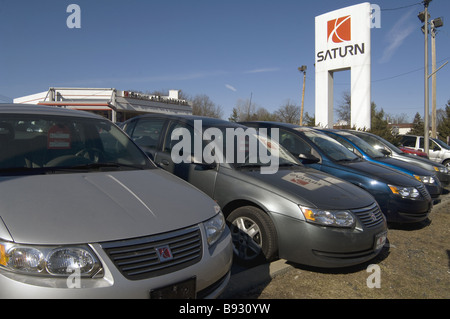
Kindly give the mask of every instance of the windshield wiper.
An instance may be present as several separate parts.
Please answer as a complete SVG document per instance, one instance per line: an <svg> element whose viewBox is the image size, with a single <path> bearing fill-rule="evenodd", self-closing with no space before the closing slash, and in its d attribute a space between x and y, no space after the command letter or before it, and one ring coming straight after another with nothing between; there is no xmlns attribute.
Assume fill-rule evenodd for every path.
<svg viewBox="0 0 450 319"><path fill-rule="evenodd" d="M347 158L345 159L341 159L335 161L339 162L351 162L358 161L361 159L358 157L356 157L352 159L347 159Z"/></svg>
<svg viewBox="0 0 450 319"><path fill-rule="evenodd" d="M79 165L63 168L61 169L70 169L68 170L75 169L92 169L111 168L122 168L141 169L139 170L145 169L141 166L133 165L129 164L125 164L114 162L102 162L98 163L93 163L81 165Z"/></svg>

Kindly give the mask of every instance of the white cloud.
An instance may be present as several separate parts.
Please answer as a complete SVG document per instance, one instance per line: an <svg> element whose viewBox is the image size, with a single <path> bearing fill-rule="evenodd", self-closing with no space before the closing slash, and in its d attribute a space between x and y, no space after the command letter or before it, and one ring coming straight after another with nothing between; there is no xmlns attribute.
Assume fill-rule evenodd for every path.
<svg viewBox="0 0 450 319"><path fill-rule="evenodd" d="M389 30L387 38L388 44L385 48L382 56L380 60L381 64L382 63L388 62L398 48L402 45L404 41L412 32L417 31L417 26L411 23L407 24L407 20L409 19L411 15L414 11L410 10L410 11L401 17L393 27Z"/></svg>
<svg viewBox="0 0 450 319"><path fill-rule="evenodd" d="M272 72L279 71L279 68L259 68L261 69L256 69L243 72L246 74L257 73Z"/></svg>
<svg viewBox="0 0 450 319"><path fill-rule="evenodd" d="M238 91L237 90L236 88L228 84L225 84L225 87L230 90L234 92Z"/></svg>

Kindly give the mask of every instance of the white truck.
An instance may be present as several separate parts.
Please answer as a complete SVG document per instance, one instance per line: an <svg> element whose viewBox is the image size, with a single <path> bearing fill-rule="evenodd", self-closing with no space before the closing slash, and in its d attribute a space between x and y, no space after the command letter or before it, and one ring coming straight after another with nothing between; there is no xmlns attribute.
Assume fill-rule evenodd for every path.
<svg viewBox="0 0 450 319"><path fill-rule="evenodd" d="M440 163L444 165L448 168L450 168L450 146L438 139L430 138L429 141L429 158L435 162ZM424 136L408 135L403 135L402 138L401 143L404 147L411 148L422 151L424 151Z"/></svg>

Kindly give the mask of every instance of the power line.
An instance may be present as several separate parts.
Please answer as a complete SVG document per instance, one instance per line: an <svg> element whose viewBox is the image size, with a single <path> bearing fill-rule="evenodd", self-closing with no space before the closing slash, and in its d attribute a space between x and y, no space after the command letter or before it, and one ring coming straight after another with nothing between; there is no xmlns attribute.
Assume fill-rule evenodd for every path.
<svg viewBox="0 0 450 319"><path fill-rule="evenodd" d="M415 3L413 4L400 7L393 8L389 8L385 9L381 8L381 11L391 11L403 9L418 5L420 5L423 3L421 2L417 3Z"/></svg>

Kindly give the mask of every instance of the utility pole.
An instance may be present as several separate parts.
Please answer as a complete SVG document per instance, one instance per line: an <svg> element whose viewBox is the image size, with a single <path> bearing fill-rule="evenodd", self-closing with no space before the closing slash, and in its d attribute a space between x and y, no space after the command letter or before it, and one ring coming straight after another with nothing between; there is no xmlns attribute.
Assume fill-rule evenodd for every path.
<svg viewBox="0 0 450 319"><path fill-rule="evenodd" d="M301 72L303 72L303 80L302 97L301 105L300 118L300 126L302 126L303 118L304 101L305 89L306 72L307 66L305 65L303 65L297 69Z"/></svg>
<svg viewBox="0 0 450 319"><path fill-rule="evenodd" d="M431 26L430 30L431 36L431 43L432 65L432 75L431 79L432 93L432 127L431 136L432 138L436 138L436 72L435 74L436 68L436 56L435 39L436 31L434 27L434 20L431 20Z"/></svg>
<svg viewBox="0 0 450 319"><path fill-rule="evenodd" d="M436 29L443 26L443 18L436 18L430 21L431 26L430 30L431 34L431 39L432 67L432 71L431 75L432 81L432 138L437 138L436 125L436 72L439 70L436 70L436 47L435 41L436 33Z"/></svg>
<svg viewBox="0 0 450 319"><path fill-rule="evenodd" d="M424 79L425 83L424 84L424 152L428 154L429 152L429 90L428 85L429 87L428 66L428 20L429 16L428 11L428 5L433 0L423 0L424 7L424 11L419 13L418 17L424 24L423 30L425 35L424 49L424 53L425 57L424 60L425 64Z"/></svg>

